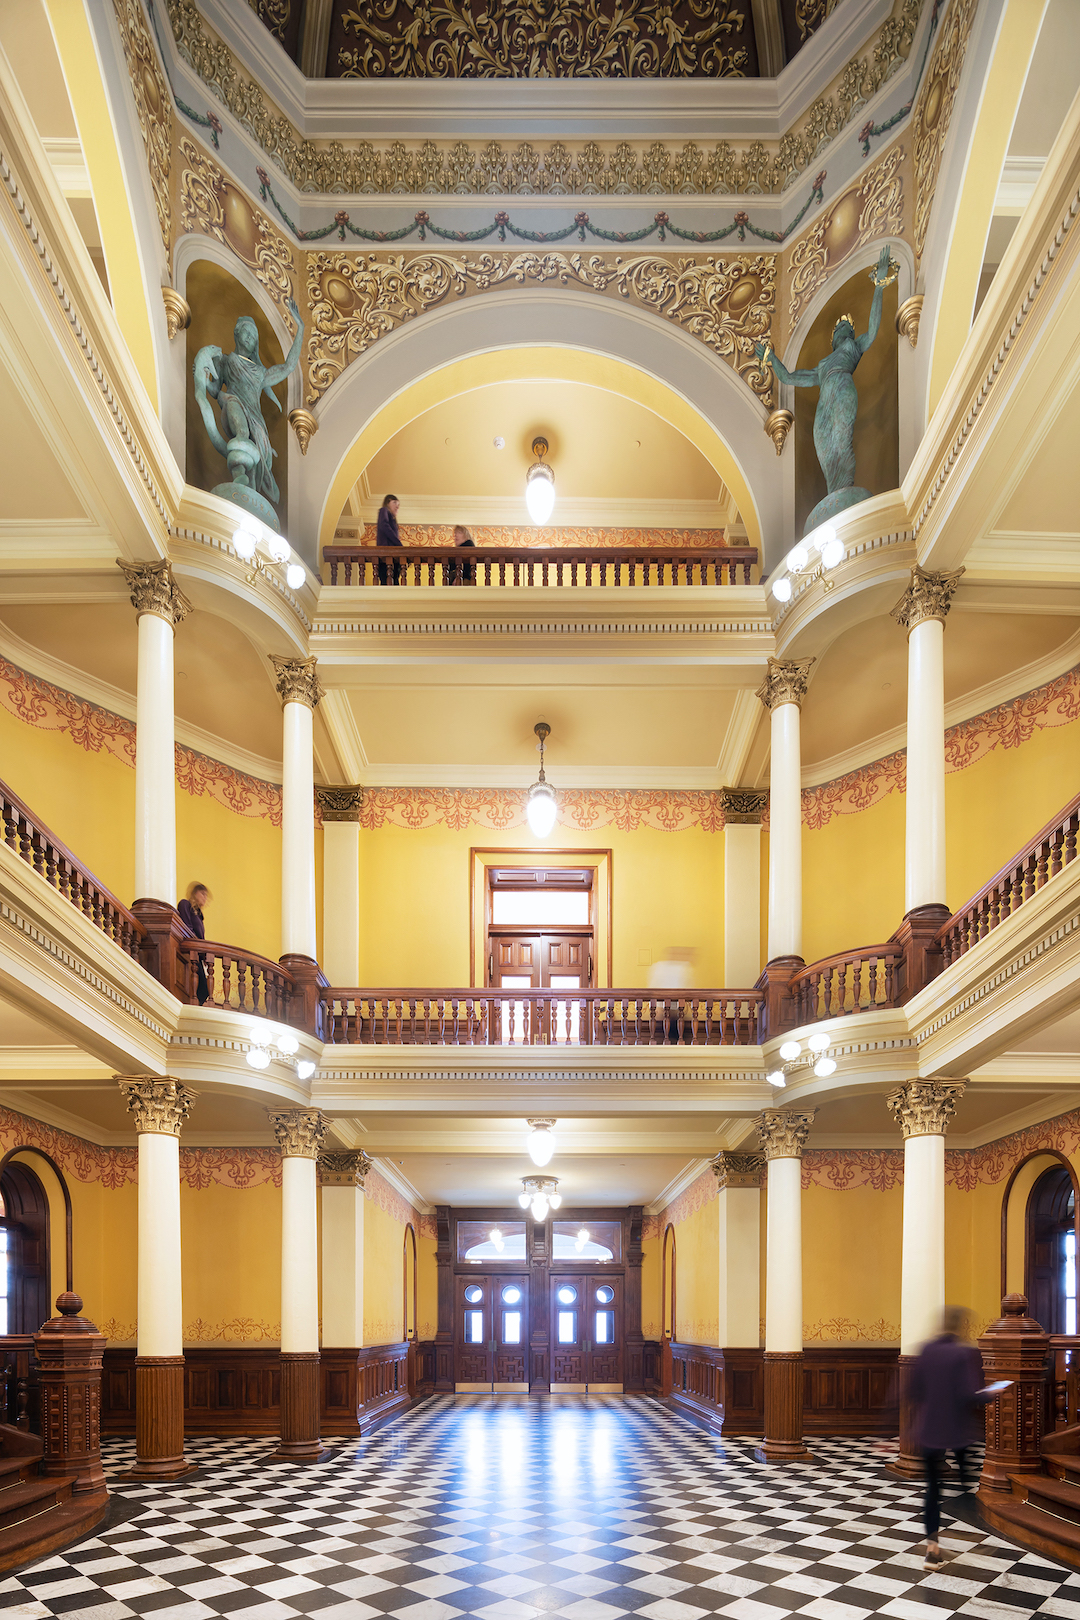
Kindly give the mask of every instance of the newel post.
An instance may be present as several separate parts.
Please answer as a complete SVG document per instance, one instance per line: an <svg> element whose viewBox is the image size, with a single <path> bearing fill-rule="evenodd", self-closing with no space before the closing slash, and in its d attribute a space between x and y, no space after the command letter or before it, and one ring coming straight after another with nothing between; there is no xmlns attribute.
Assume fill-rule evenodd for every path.
<svg viewBox="0 0 1080 1620"><path fill-rule="evenodd" d="M47 1477L71 1478L73 1494L106 1491L100 1446L101 1360L106 1340L93 1323L80 1316L83 1302L76 1293L62 1293L55 1302L60 1315L46 1322L33 1338L39 1367L43 1449L42 1470Z"/></svg>
<svg viewBox="0 0 1080 1620"><path fill-rule="evenodd" d="M1050 1337L1027 1313L1028 1299L1022 1294L1008 1294L1002 1301L1002 1318L990 1324L978 1343L982 1356L986 1383L1008 1379L1011 1385L986 1408L986 1450L984 1467L980 1479L980 1495L987 1492L1011 1493L1010 1476L1021 1474L1040 1474L1043 1470L1041 1454L1046 1406L1047 1361Z"/></svg>

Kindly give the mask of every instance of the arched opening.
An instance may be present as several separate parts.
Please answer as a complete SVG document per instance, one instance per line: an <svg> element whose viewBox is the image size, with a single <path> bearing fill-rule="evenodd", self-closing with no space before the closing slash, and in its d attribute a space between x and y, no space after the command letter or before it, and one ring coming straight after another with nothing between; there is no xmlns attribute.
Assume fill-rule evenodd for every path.
<svg viewBox="0 0 1080 1620"><path fill-rule="evenodd" d="M50 1316L50 1228L48 1199L42 1182L32 1169L22 1163L8 1162L0 1175L0 1326L4 1336L35 1333Z"/></svg>
<svg viewBox="0 0 1080 1620"><path fill-rule="evenodd" d="M417 1335L417 1247L416 1234L413 1226L410 1222L405 1228L403 1244L403 1338L411 1343L415 1342Z"/></svg>
<svg viewBox="0 0 1080 1620"><path fill-rule="evenodd" d="M1050 1333L1073 1335L1077 1332L1077 1248L1075 1187L1069 1167L1056 1165L1044 1170L1032 1187L1026 1208L1025 1279L1029 1313Z"/></svg>

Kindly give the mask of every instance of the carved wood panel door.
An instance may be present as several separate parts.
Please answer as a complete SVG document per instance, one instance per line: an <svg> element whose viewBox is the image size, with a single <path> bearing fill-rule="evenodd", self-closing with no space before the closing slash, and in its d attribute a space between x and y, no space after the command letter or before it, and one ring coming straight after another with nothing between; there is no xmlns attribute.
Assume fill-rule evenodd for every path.
<svg viewBox="0 0 1080 1620"><path fill-rule="evenodd" d="M455 1388L460 1392L478 1391L528 1392L529 1298L529 1279L527 1275L468 1274L456 1278Z"/></svg>
<svg viewBox="0 0 1080 1620"><path fill-rule="evenodd" d="M621 1392L623 1385L623 1278L613 1274L552 1273L550 1281L551 1342L551 1386L568 1390L585 1388Z"/></svg>

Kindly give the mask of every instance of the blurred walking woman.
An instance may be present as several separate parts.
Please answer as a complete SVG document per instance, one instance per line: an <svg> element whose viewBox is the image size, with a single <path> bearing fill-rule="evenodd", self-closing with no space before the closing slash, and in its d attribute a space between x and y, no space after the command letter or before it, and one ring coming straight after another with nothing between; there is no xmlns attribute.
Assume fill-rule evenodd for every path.
<svg viewBox="0 0 1080 1620"><path fill-rule="evenodd" d="M376 544L378 548L389 547L401 548L397 516L399 505L398 496L388 493L384 498L377 520ZM378 565L378 576L380 584L385 585L388 578L388 566L386 562L380 561ZM396 561L393 565L393 583L397 586L401 581L402 565Z"/></svg>
<svg viewBox="0 0 1080 1620"><path fill-rule="evenodd" d="M455 561L451 566L451 583L470 585L475 583L476 572L475 566L464 562L459 563ZM453 532L453 543L455 547L475 548L475 542L469 530L464 525L456 525Z"/></svg>
<svg viewBox="0 0 1080 1620"><path fill-rule="evenodd" d="M177 910L181 919L197 939L205 939L204 907L213 898L205 884L196 882L189 885L184 899L180 901ZM210 993L203 956L198 956L196 960L197 982L197 998L200 1005L208 1001Z"/></svg>

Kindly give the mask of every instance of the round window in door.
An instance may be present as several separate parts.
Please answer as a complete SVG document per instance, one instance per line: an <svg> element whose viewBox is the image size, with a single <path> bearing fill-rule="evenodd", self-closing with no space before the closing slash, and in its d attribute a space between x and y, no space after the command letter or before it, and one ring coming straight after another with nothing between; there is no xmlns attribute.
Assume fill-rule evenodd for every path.
<svg viewBox="0 0 1080 1620"><path fill-rule="evenodd" d="M504 1303L508 1305L515 1305L519 1303L522 1297L522 1292L519 1286L513 1285L507 1285L502 1290L501 1296Z"/></svg>
<svg viewBox="0 0 1080 1620"><path fill-rule="evenodd" d="M578 1296L578 1292L576 1288L570 1285L561 1285L557 1292L557 1296L558 1302L562 1305L573 1305L577 1300Z"/></svg>
<svg viewBox="0 0 1080 1620"><path fill-rule="evenodd" d="M596 1298L597 1302L604 1305L609 1304L614 1300L615 1294L613 1287L606 1285L602 1285L596 1289Z"/></svg>
<svg viewBox="0 0 1080 1620"><path fill-rule="evenodd" d="M467 1302L471 1304L479 1302L483 1296L483 1289L478 1285L474 1284L466 1287L464 1293L464 1297Z"/></svg>

